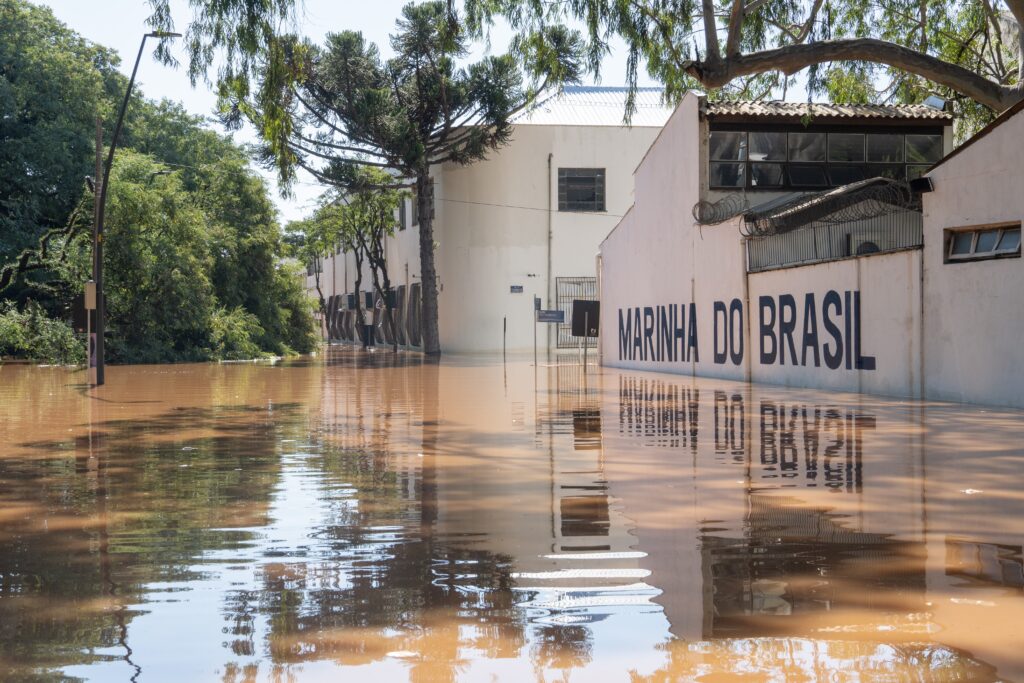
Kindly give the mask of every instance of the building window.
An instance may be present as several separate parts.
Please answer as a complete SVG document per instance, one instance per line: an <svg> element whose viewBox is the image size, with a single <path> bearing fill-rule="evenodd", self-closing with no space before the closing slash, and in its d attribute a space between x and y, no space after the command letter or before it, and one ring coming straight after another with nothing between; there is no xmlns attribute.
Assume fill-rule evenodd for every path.
<svg viewBox="0 0 1024 683"><path fill-rule="evenodd" d="M946 230L946 263L1001 258L1019 258L1021 254L1021 222L1009 224L993 225L962 229Z"/></svg>
<svg viewBox="0 0 1024 683"><path fill-rule="evenodd" d="M708 149L709 163L709 184L712 189L817 189L843 185L875 177L883 177L895 180L913 179L925 172L942 157L943 139L942 134L927 134L895 132L864 133L840 132L826 132L712 130L710 136Z"/></svg>
<svg viewBox="0 0 1024 683"><path fill-rule="evenodd" d="M403 196L399 202L399 230L406 230L408 226L408 218L407 211L406 200Z"/></svg>
<svg viewBox="0 0 1024 683"><path fill-rule="evenodd" d="M558 211L601 212L606 211L605 169L581 168L558 168Z"/></svg>

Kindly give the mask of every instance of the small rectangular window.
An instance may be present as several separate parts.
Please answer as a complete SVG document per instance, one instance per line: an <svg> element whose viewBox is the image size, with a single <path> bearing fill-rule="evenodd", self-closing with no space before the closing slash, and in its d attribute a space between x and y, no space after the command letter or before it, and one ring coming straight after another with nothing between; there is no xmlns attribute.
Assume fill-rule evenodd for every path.
<svg viewBox="0 0 1024 683"><path fill-rule="evenodd" d="M748 158L752 161L785 161L787 157L787 133L763 132L749 132L748 137L749 147Z"/></svg>
<svg viewBox="0 0 1024 683"><path fill-rule="evenodd" d="M829 133L828 138L828 161L833 162L863 162L865 157L864 144L865 135L857 133Z"/></svg>
<svg viewBox="0 0 1024 683"><path fill-rule="evenodd" d="M772 163L753 163L751 166L751 185L758 188L771 187L781 187L784 183L784 176L782 164Z"/></svg>
<svg viewBox="0 0 1024 683"><path fill-rule="evenodd" d="M866 167L870 177L881 177L893 180L902 181L905 176L905 166L901 164L871 164Z"/></svg>
<svg viewBox="0 0 1024 683"><path fill-rule="evenodd" d="M743 163L734 163L712 162L710 165L710 187L715 188L740 188L745 186L745 169L746 165Z"/></svg>
<svg viewBox="0 0 1024 683"><path fill-rule="evenodd" d="M789 161L810 162L826 162L826 133L789 133Z"/></svg>
<svg viewBox="0 0 1024 683"><path fill-rule="evenodd" d="M602 212L606 210L605 169L569 168L558 168L558 191L559 211Z"/></svg>
<svg viewBox="0 0 1024 683"><path fill-rule="evenodd" d="M868 134L867 139L867 161L877 163L902 163L904 159L904 136L900 134Z"/></svg>
<svg viewBox="0 0 1024 683"><path fill-rule="evenodd" d="M796 187L824 187L828 185L828 181L825 172L825 167L821 165L807 165L791 164L788 170L789 172L790 184Z"/></svg>
<svg viewBox="0 0 1024 683"><path fill-rule="evenodd" d="M946 230L946 263L951 262L992 259L997 258L1020 258L1020 245L1021 223L1001 225L951 230Z"/></svg>
<svg viewBox="0 0 1024 683"><path fill-rule="evenodd" d="M710 135L709 148L709 156L710 160L735 161L741 161L746 160L747 142L745 132L712 131Z"/></svg>
<svg viewBox="0 0 1024 683"><path fill-rule="evenodd" d="M407 211L406 200L403 196L399 201L399 230L406 230L408 226L408 218Z"/></svg>
<svg viewBox="0 0 1024 683"><path fill-rule="evenodd" d="M932 164L940 160L943 155L942 135L912 135L908 134L906 137L906 159L908 163L919 163Z"/></svg>
<svg viewBox="0 0 1024 683"><path fill-rule="evenodd" d="M859 165L830 165L828 171L829 179L831 185L836 186L844 185L860 181L865 179L865 175L863 167Z"/></svg>

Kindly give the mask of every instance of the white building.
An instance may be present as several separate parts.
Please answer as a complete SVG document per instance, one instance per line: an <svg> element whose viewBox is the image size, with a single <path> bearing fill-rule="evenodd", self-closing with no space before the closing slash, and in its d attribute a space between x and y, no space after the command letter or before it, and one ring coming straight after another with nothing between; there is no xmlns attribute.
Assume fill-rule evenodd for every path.
<svg viewBox="0 0 1024 683"><path fill-rule="evenodd" d="M600 242L633 202L633 171L672 111L661 103L661 89L640 89L630 127L623 125L626 88L573 87L545 99L516 118L511 142L482 161L466 167L447 163L434 169L434 229L439 282L439 321L441 348L446 352L532 351L534 342L534 297L540 297L544 309L569 308L573 298L597 299L595 256ZM399 342L419 346L419 238L412 200L406 200L400 217L401 229L387 243L387 260L401 318ZM328 326L331 338L354 339L353 313L348 312L348 297L355 289L355 263L351 254L339 254L325 262L320 284L330 303ZM540 348L577 345L565 326L544 325L538 331ZM372 281L367 273L361 282L364 292L372 291ZM384 327L378 327L378 342L384 341Z"/></svg>
<svg viewBox="0 0 1024 683"><path fill-rule="evenodd" d="M613 366L800 386L1023 406L1024 303L1021 299L1020 223L1024 210L1024 165L1020 155L1024 120L1018 105L952 155L950 116L925 105L894 107L787 104L713 104L694 94L687 94L636 171L635 204L601 246L601 359ZM874 175L913 181L914 192L891 180L870 180Z"/></svg>

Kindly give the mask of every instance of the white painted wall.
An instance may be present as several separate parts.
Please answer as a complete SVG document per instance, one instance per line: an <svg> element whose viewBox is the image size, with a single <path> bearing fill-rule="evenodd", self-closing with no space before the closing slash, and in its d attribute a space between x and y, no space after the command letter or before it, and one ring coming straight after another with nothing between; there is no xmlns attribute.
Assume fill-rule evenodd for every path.
<svg viewBox="0 0 1024 683"><path fill-rule="evenodd" d="M1024 163L1020 141L1024 140L1024 111L1020 111L931 172L935 190L924 197L924 227L925 231L924 274L925 337L924 352L925 388L927 396L951 400L1024 407L1024 279L1024 258L944 264L944 230L1024 219Z"/></svg>
<svg viewBox="0 0 1024 683"><path fill-rule="evenodd" d="M925 195L925 248L746 275L744 242L736 221L700 228L692 218L691 209L701 196L704 133L699 117L699 98L687 94L636 172L636 203L601 245L601 361L608 366L899 396L932 398L1024 407L1024 344L1024 300L1020 295L1024 263L1020 258L944 265L944 230L1024 219L1024 171L1018 141L1024 138L1024 112L1017 115L932 172L936 192ZM773 334L780 345L779 312L781 295L792 295L795 306L793 343L799 360L761 362L760 297L770 297L776 308ZM673 358L659 349L660 306L692 305L695 312L699 357ZM715 343L724 348L726 328L715 337L716 301L728 308L734 299L742 306L744 329L742 362L715 361ZM835 291L840 305L828 309L845 351L839 368L826 367L826 343L834 353L837 344L825 323L825 295ZM804 366L805 302L812 294L819 363L810 349ZM850 347L859 338L861 356L874 358L874 368L858 368ZM856 292L859 297L860 316L851 315ZM655 322L651 344L646 337L652 314ZM624 346L620 334L628 324L630 329Z"/></svg>
<svg viewBox="0 0 1024 683"><path fill-rule="evenodd" d="M469 166L444 165L435 169L435 211L434 228L439 279L439 323L442 349L446 352L500 352L503 347L503 324L508 321L507 351L512 352L532 351L534 341L533 316L534 295L542 299L544 308L555 308L555 278L560 277L596 277L595 257L600 242L633 202L633 170L659 131L659 127L523 125L516 125L511 142L486 160ZM606 213L558 212L557 177L559 167L606 168ZM386 243L389 273L394 286L420 281L419 235L416 227L400 231ZM349 293L354 290L355 266L351 253L328 259L322 283L325 295ZM542 325L537 330L540 349L556 342L553 325ZM551 235L551 270L549 283L548 260L549 216ZM364 291L373 288L368 271L363 280ZM522 285L523 293L511 294L512 285Z"/></svg>

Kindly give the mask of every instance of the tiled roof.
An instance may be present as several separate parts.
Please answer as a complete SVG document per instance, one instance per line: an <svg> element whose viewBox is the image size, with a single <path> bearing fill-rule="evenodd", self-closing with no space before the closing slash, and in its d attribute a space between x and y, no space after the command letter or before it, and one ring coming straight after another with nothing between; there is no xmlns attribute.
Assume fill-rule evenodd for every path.
<svg viewBox="0 0 1024 683"><path fill-rule="evenodd" d="M806 103L792 102L759 102L738 101L734 102L708 102L705 106L705 112L709 117L722 116L751 116L797 118L862 118L885 119L926 119L944 121L953 119L951 113L923 104L900 105L851 104Z"/></svg>
<svg viewBox="0 0 1024 683"><path fill-rule="evenodd" d="M624 126L625 104L629 88L623 87L580 86L566 86L561 93L554 92L546 96L542 95L534 106L512 117L516 125L585 126ZM634 127L663 127L675 108L662 103L662 88L638 88L636 94L636 109L629 124Z"/></svg>

